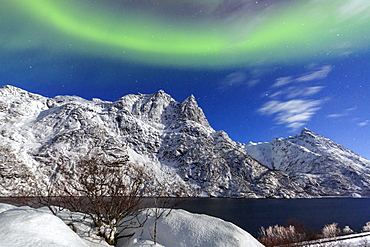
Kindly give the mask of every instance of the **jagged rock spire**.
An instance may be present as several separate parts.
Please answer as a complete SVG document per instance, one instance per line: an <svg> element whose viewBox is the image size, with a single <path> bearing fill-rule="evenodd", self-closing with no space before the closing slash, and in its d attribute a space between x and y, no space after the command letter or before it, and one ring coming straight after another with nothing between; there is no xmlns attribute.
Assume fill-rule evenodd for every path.
<svg viewBox="0 0 370 247"><path fill-rule="evenodd" d="M205 116L203 110L199 107L194 95L191 95L181 103L181 114L182 118L193 121L208 127L210 126L208 121Z"/></svg>

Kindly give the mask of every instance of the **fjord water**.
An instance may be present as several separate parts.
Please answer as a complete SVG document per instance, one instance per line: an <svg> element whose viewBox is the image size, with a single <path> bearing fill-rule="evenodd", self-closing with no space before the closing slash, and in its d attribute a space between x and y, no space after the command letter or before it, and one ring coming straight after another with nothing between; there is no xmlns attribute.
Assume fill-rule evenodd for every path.
<svg viewBox="0 0 370 247"><path fill-rule="evenodd" d="M217 217L232 222L255 236L256 236L261 226L266 227L277 224L284 225L290 220L294 219L304 223L307 228L318 232L322 229L324 225L335 222L339 224L338 226L342 229L347 225L356 232L360 231L366 222L370 221L370 198L332 198L310 199L240 199L218 198L190 198L185 201L179 207L194 213L202 213Z"/></svg>

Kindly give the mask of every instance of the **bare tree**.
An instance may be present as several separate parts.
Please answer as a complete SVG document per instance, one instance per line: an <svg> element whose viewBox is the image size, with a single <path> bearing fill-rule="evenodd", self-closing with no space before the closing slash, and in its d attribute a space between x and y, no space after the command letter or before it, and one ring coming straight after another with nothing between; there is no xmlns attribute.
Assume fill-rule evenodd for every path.
<svg viewBox="0 0 370 247"><path fill-rule="evenodd" d="M143 194L144 184L149 178L145 173L143 169L137 166L130 165L127 158L111 161L107 161L103 155L97 155L82 159L78 162L72 171L61 166L60 173L64 175L58 183L58 188L64 192L70 202L69 206L72 210L82 212L88 214L93 221L95 227L97 227L100 235L104 237L109 244L115 244L117 240L123 237L122 232L129 228L141 227L145 222L140 220L136 217L142 212L142 197L139 197ZM74 180L73 183L68 182Z"/></svg>
<svg viewBox="0 0 370 247"><path fill-rule="evenodd" d="M35 208L41 207L42 206L46 206L50 211L53 215L57 216L58 211L62 211L67 208L66 202L55 189L54 183L44 184L40 184L33 182L28 182L33 185L26 190L23 189L19 190L19 204L26 205ZM29 181L35 181L34 178Z"/></svg>
<svg viewBox="0 0 370 247"><path fill-rule="evenodd" d="M158 230L158 224L159 220L163 217L167 217L172 211L172 209L181 204L185 200L181 197L174 197L168 193L167 187L171 187L172 186L167 186L162 183L157 179L155 179L153 184L148 186L147 189L148 192L151 197L150 199L152 200L150 205L148 205L147 212L147 216L154 218L154 225L152 229L150 229L150 235L155 245L157 244ZM188 196L184 188L176 188L177 195Z"/></svg>

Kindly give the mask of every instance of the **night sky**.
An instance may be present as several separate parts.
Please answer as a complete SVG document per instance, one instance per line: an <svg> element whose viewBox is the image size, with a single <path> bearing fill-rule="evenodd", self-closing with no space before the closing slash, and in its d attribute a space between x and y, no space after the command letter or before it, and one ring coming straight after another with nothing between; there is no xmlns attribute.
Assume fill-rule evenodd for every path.
<svg viewBox="0 0 370 247"><path fill-rule="evenodd" d="M87 99L96 98L114 101L127 94L137 92L151 94L162 89L178 101L182 101L193 93L214 129L226 131L233 140L245 143L271 140L275 138L298 134L302 127L306 127L343 145L366 158L370 157L370 0L205 0L201 1L179 0L10 0L0 0L0 85L11 85L49 97L60 95L77 95Z"/></svg>

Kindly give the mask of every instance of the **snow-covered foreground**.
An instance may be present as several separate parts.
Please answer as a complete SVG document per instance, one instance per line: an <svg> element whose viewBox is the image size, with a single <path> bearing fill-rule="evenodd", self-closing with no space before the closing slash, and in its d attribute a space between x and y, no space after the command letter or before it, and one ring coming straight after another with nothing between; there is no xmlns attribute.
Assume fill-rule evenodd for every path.
<svg viewBox="0 0 370 247"><path fill-rule="evenodd" d="M51 214L47 213L27 207L16 207L2 203L0 206L0 230L0 246L6 247L19 246L63 246L68 247L87 246L81 238L75 233L60 219Z"/></svg>
<svg viewBox="0 0 370 247"><path fill-rule="evenodd" d="M98 247L109 246L104 240L96 236L93 230L89 226L90 222L87 219L83 221L73 223L75 232L65 224L71 223L71 216L75 219L81 219L83 214L72 214L66 210L59 213L58 217L52 215L47 208L33 209L29 207L17 207L7 204L0 203L0 246L4 247L47 246L61 247L88 246ZM167 216L163 216L158 222L157 235L157 246L175 247L196 246L208 247L215 246L246 247L263 246L259 242L248 233L235 225L217 218L205 215L193 214L183 210L174 210ZM152 235L154 227L154 219L150 218L143 228L139 228L130 231L135 234L130 238L119 242L117 246L124 247L144 247L153 246Z"/></svg>

